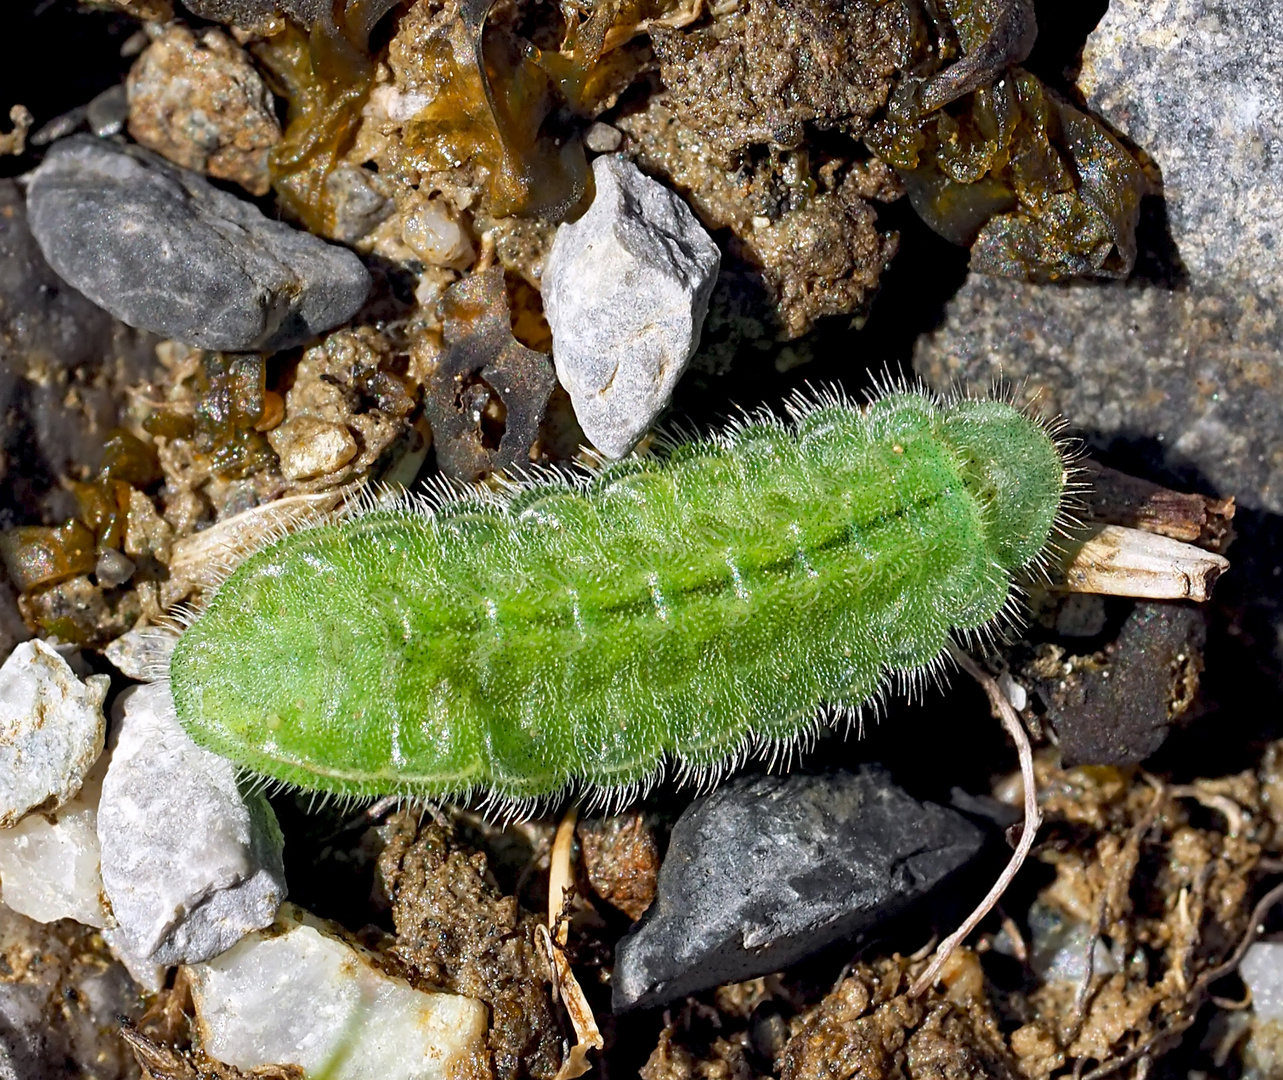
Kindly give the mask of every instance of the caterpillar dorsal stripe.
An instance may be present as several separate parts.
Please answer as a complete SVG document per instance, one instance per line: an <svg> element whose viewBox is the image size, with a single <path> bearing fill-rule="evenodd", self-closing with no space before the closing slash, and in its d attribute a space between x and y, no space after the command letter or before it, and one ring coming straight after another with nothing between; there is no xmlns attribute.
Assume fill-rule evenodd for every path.
<svg viewBox="0 0 1283 1080"><path fill-rule="evenodd" d="M513 807L580 785L608 802L635 793L671 761L687 774L708 778L751 749L771 754L794 747L824 717L850 716L894 683L938 666L949 639L988 631L1014 610L1015 577L1044 558L1066 495L1068 467L1054 431L1002 400L936 397L924 391L895 387L862 408L836 393L793 402L787 419L757 414L704 439L691 439L578 476L543 476L501 493L479 492L362 511L277 539L240 564L180 637L169 672L179 719L197 742L272 780L344 796L446 797L482 790Z"/></svg>

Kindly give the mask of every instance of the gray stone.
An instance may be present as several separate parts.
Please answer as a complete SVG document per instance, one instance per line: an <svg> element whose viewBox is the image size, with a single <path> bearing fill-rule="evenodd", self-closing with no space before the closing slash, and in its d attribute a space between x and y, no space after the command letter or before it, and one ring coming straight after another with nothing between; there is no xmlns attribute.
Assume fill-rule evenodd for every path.
<svg viewBox="0 0 1283 1080"><path fill-rule="evenodd" d="M617 946L612 999L615 1011L663 1004L695 991L776 971L840 939L862 937L937 885L979 852L984 834L954 811L913 800L878 767L863 767L859 772L740 778L692 804L677 822L660 872L657 898L641 922Z"/></svg>
<svg viewBox="0 0 1283 1080"><path fill-rule="evenodd" d="M98 94L86 105L86 119L93 134L100 137L106 137L118 134L122 131L129 116L129 102L124 84L117 84Z"/></svg>
<svg viewBox="0 0 1283 1080"><path fill-rule="evenodd" d="M1171 471L1201 474L1212 491L1234 495L1247 506L1283 512L1283 458L1277 433L1283 429L1283 333L1275 310L1246 285L1241 293L1173 290L1142 282L1072 287L1026 284L972 274L947 305L942 325L916 342L913 367L935 387L944 391L959 384L985 388L1001 377L1046 415L1063 415L1097 447L1108 447L1115 439L1150 439Z"/></svg>
<svg viewBox="0 0 1283 1080"><path fill-rule="evenodd" d="M329 0L184 0L184 6L202 18L235 25L243 28L267 30L282 14L310 29L319 19L331 17L333 8ZM361 5L365 35L395 4L397 0L378 0L374 3L367 2Z"/></svg>
<svg viewBox="0 0 1283 1080"><path fill-rule="evenodd" d="M1251 282L1261 295L1283 296L1283 280L1278 273L1283 217L1283 109L1278 92L1283 79L1283 9L1275 0L1248 0L1230 5L1220 0L1113 0L1085 45L1079 82L1090 106L1152 156L1162 172L1171 236L1195 287Z"/></svg>
<svg viewBox="0 0 1283 1080"><path fill-rule="evenodd" d="M137 147L124 147L80 135L56 143L32 177L27 191L30 226L48 262L61 277L122 321L199 347L223 350L274 350L299 344L349 319L360 308L370 288L370 276L354 253L265 217L256 207L212 186L205 179Z"/></svg>
<svg viewBox="0 0 1283 1080"><path fill-rule="evenodd" d="M664 407L697 347L720 262L720 252L683 200L623 158L603 155L592 162L597 194L583 218L559 227L542 277L542 295L553 338L553 354L558 378L571 397L577 417L586 435L604 455L618 458L629 451Z"/></svg>
<svg viewBox="0 0 1283 1080"><path fill-rule="evenodd" d="M1211 489L1236 496L1245 507L1283 512L1283 328L1278 315L1283 289L1278 242L1283 229L1283 116L1277 90L1283 79L1283 8L1271 0L1229 5L1208 0L1114 0L1085 45L1081 81L1089 105L1153 156L1162 173L1165 221L1155 217L1141 224L1142 249L1135 278L1126 284L1069 287L1020 284L971 275L948 305L938 328L917 342L913 366L935 386L987 386L999 375L1046 413L1063 415L1100 447L1118 440L1149 440L1168 472L1197 476Z"/></svg>
<svg viewBox="0 0 1283 1080"><path fill-rule="evenodd" d="M118 740L103 784L98 820L103 885L118 924L114 942L135 961L159 964L192 963L221 954L248 932L270 925L285 895L281 834L272 811L261 795L244 796L237 785L235 765L196 746L178 724L167 682L129 689L118 700Z"/></svg>
<svg viewBox="0 0 1283 1080"><path fill-rule="evenodd" d="M102 705L111 681L106 675L93 675L82 682L55 649L39 639L19 644L0 668L0 829L16 825L25 814L36 808L52 811L74 797L103 748L106 728Z"/></svg>

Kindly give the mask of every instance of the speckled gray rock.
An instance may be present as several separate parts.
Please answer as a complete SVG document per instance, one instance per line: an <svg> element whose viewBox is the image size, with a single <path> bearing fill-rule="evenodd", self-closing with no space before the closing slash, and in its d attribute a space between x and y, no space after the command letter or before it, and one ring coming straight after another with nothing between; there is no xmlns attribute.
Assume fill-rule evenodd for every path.
<svg viewBox="0 0 1283 1080"><path fill-rule="evenodd" d="M1171 470L1201 473L1211 490L1234 495L1245 505L1283 512L1283 460L1278 435L1283 429L1283 337L1276 309L1251 291L1235 296L1223 292L1171 290L1142 282L1077 287L1039 286L972 274L948 304L942 324L915 344L914 367L934 386L943 390L959 384L985 387L1000 377L1019 387L1021 395L1049 415L1063 415L1096 446L1106 447L1116 439L1152 439Z"/></svg>
<svg viewBox="0 0 1283 1080"><path fill-rule="evenodd" d="M1283 232L1283 121L1283 7L1274 0L1245 0L1230 5L1220 0L1113 0L1085 45L1079 82L1090 106L1150 154L1160 167L1168 202L1171 235L1194 286L1219 286L1235 281L1253 282L1262 293L1283 296L1283 278L1279 273L1279 239Z"/></svg>
<svg viewBox="0 0 1283 1080"><path fill-rule="evenodd" d="M127 690L118 701L119 735L104 782L97 818L103 885L119 925L114 942L136 961L163 965L204 960L220 954L249 932L270 925L285 895L281 833L269 805L261 795L242 796L233 764L196 746L177 723L168 684L157 683Z"/></svg>
<svg viewBox="0 0 1283 1080"><path fill-rule="evenodd" d="M205 19L232 24L248 29L268 27L275 18L283 14L304 26L309 28L322 17L332 14L332 4L327 0L184 0L184 5L195 14ZM396 0L379 0L378 3L365 3L361 5L367 31L395 5Z"/></svg>
<svg viewBox="0 0 1283 1080"><path fill-rule="evenodd" d="M720 263L719 250L682 199L619 156L600 156L592 162L597 194L583 218L559 227L542 277L542 295L553 338L553 356L558 378L570 395L578 421L593 444L608 457L620 457L633 447L668 401L697 346Z"/></svg>
<svg viewBox="0 0 1283 1080"><path fill-rule="evenodd" d="M33 175L27 192L30 227L48 262L63 279L124 322L206 349L270 351L298 344L349 319L362 305L370 288L370 276L354 253L265 217L255 206L216 188L196 174L166 163L153 153L77 135L56 143Z"/></svg>
<svg viewBox="0 0 1283 1080"><path fill-rule="evenodd" d="M983 833L956 812L912 799L879 767L864 767L859 772L740 778L692 804L677 822L660 872L657 898L640 923L617 946L612 1001L615 1011L662 1004L693 992L778 970L840 939L863 935L929 891L979 852Z"/></svg>
<svg viewBox="0 0 1283 1080"><path fill-rule="evenodd" d="M971 275L951 301L938 328L918 341L913 364L934 386L987 385L998 375L1017 386L1045 412L1063 414L1101 447L1118 440L1152 440L1168 471L1198 476L1211 489L1238 496L1241 505L1283 512L1283 327L1278 314L1283 295L1278 246L1283 229L1283 114L1278 88L1283 82L1283 9L1272 0L1227 5L1210 0L1114 0L1085 46L1081 82L1090 105L1152 155L1162 172L1168 239L1156 218L1141 226L1142 249L1136 278L1125 284L1067 287L1028 285Z"/></svg>
<svg viewBox="0 0 1283 1080"><path fill-rule="evenodd" d="M103 748L106 728L102 707L111 680L106 675L94 675L81 682L62 655L38 638L18 645L0 668L0 828L12 827L29 811L38 807L51 811L74 797Z"/></svg>

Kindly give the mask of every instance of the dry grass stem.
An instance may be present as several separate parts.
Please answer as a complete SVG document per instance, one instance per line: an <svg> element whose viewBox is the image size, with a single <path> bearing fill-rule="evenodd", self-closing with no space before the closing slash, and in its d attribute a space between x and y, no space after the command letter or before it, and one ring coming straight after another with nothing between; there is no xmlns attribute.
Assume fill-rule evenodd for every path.
<svg viewBox="0 0 1283 1080"><path fill-rule="evenodd" d="M1055 587L1063 591L1155 599L1183 599L1207 601L1216 580L1231 565L1224 557L1183 542L1143 530L1107 524L1100 528L1076 550L1059 575Z"/></svg>
<svg viewBox="0 0 1283 1080"><path fill-rule="evenodd" d="M559 824L553 843L550 858L548 920L547 926L538 928L553 970L556 988L567 1011L576 1035L576 1044L571 1047L554 1080L575 1080L589 1071L591 1066L587 1059L590 1050L600 1050L604 1043L591 1009L565 954L564 947L568 939L568 918L565 911L566 903L574 889L573 844L579 808L572 807Z"/></svg>
<svg viewBox="0 0 1283 1080"><path fill-rule="evenodd" d="M959 666L977 681L987 696L994 716L999 719L1017 746L1024 789L1024 821L1020 839L1008 864L983 900L958 928L942 942L929 966L915 981L910 989L910 996L919 996L929 988L954 950L996 905L1023 864L1032 847L1041 819L1037 798L1032 749L1019 717L994 678L978 666L960 649L950 645L950 653Z"/></svg>

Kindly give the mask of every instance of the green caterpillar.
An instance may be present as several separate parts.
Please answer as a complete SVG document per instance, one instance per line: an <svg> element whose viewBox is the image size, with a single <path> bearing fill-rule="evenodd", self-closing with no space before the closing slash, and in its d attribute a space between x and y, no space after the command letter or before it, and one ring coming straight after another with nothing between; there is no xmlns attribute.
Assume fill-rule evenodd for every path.
<svg viewBox="0 0 1283 1080"><path fill-rule="evenodd" d="M505 495L479 492L355 513L281 538L243 561L177 641L169 670L178 716L195 741L268 778L342 796L458 797L479 789L515 808L579 784L610 802L633 796L671 760L687 773L709 779L748 750L787 751L827 716L852 715L896 676L911 678L938 664L950 636L986 630L1014 609L1012 576L1042 559L1064 502L1068 469L1054 432L1000 400L938 399L900 388L862 409L837 395L791 405L789 421L758 415L711 438L667 445L655 455L607 464L589 476L532 479Z"/></svg>

